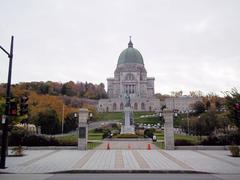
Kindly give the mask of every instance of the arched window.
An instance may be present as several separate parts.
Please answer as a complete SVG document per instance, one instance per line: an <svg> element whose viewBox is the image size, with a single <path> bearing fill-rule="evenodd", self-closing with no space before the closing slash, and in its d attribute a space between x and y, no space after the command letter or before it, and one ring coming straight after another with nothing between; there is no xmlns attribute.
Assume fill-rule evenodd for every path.
<svg viewBox="0 0 240 180"><path fill-rule="evenodd" d="M134 110L138 110L138 104L136 103L134 103Z"/></svg>
<svg viewBox="0 0 240 180"><path fill-rule="evenodd" d="M145 104L143 103L141 103L141 110L145 110Z"/></svg>
<svg viewBox="0 0 240 180"><path fill-rule="evenodd" d="M123 110L123 103L121 102L120 106L120 110Z"/></svg>
<svg viewBox="0 0 240 180"><path fill-rule="evenodd" d="M117 106L116 103L113 103L113 111L116 111Z"/></svg>
<svg viewBox="0 0 240 180"><path fill-rule="evenodd" d="M107 112L109 112L109 108L107 106L106 111Z"/></svg>
<svg viewBox="0 0 240 180"><path fill-rule="evenodd" d="M125 80L131 80L129 81L134 80L134 75L130 73L128 73L125 78Z"/></svg>

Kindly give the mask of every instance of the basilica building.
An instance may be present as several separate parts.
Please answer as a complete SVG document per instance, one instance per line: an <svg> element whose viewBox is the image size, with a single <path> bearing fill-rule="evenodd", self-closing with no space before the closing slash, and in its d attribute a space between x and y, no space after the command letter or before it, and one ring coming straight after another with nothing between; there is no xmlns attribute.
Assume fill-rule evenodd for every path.
<svg viewBox="0 0 240 180"><path fill-rule="evenodd" d="M127 48L121 52L117 62L117 66L114 72L114 78L107 78L107 87L108 99L100 99L98 103L98 108L97 106L99 112L119 112L123 111L125 103L126 96L130 96L130 102L131 106L134 111L159 111L161 104L159 99L155 98L154 93L154 77L147 77L147 72L144 65L144 61L142 55L138 50L134 48L131 38Z"/></svg>

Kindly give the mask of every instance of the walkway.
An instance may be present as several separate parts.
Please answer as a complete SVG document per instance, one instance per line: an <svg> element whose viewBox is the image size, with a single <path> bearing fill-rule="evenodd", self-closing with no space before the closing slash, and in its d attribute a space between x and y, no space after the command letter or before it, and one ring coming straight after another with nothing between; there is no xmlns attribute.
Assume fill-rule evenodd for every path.
<svg viewBox="0 0 240 180"><path fill-rule="evenodd" d="M29 150L25 151L26 156L19 157L7 157L7 169L0 170L0 172L27 173L41 173L65 171L80 170L84 170L93 171L98 170L109 171L113 170L116 171L143 171L141 170L150 171L196 171L214 173L240 174L240 158L235 158L231 157L229 151L203 151L181 150L168 151L166 150L91 150L87 151L69 150Z"/></svg>

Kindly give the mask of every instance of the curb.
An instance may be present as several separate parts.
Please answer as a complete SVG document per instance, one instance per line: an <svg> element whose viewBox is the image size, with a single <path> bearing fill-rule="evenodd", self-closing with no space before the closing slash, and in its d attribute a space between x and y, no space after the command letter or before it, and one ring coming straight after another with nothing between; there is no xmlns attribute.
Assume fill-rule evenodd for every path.
<svg viewBox="0 0 240 180"><path fill-rule="evenodd" d="M84 170L67 170L59 171L36 173L24 173L8 172L0 171L0 174L121 174L119 173L126 174L144 174L142 173L149 174L216 174L214 173L201 171L189 170L145 170L147 169L139 170L86 170L82 169Z"/></svg>
<svg viewBox="0 0 240 180"><path fill-rule="evenodd" d="M135 174L145 173L154 174L212 174L212 173L200 171L188 170L68 170L66 171L61 171L53 172L49 172L49 174L82 174L84 173L89 174L93 173L100 174L116 174L121 173L132 174L130 173Z"/></svg>

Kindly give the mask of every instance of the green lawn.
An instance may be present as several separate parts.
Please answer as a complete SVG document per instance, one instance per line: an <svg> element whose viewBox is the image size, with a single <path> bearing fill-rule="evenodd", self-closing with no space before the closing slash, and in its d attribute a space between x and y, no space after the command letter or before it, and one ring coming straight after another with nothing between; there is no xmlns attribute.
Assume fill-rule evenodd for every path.
<svg viewBox="0 0 240 180"><path fill-rule="evenodd" d="M89 132L88 135L88 140L91 142L88 142L87 147L87 149L93 149L100 144L102 143L100 142L94 142L95 140L98 141L102 140L102 134L104 133L97 133ZM70 134L72 135L67 135L56 137L57 140L62 143L72 145L77 145L77 139L79 137L75 134Z"/></svg>
<svg viewBox="0 0 240 180"><path fill-rule="evenodd" d="M156 124L160 123L159 118L155 117L150 117L148 118L140 118L134 119L135 123L150 124Z"/></svg>
<svg viewBox="0 0 240 180"><path fill-rule="evenodd" d="M153 134L156 135L158 141L159 140L164 140L164 134L160 132L155 133Z"/></svg>
<svg viewBox="0 0 240 180"><path fill-rule="evenodd" d="M55 137L55 139L59 140L58 141L63 143L66 142L70 144L76 144L77 142L77 135L73 134L69 135L67 135Z"/></svg>
<svg viewBox="0 0 240 180"><path fill-rule="evenodd" d="M117 120L121 121L122 120L124 115L123 112L101 112L97 113L97 120L100 121L113 120ZM134 119L139 119L141 115L150 115L154 113L152 112L135 112L133 113Z"/></svg>
<svg viewBox="0 0 240 180"><path fill-rule="evenodd" d="M114 120L119 120L119 121L123 119L123 113L121 112L100 112L102 113L97 113L97 120L99 121Z"/></svg>
<svg viewBox="0 0 240 180"><path fill-rule="evenodd" d="M64 141L73 142L77 142L77 138L78 138L76 134L72 135L68 135L56 137L57 140ZM103 133L88 133L88 140L102 140L102 137Z"/></svg>
<svg viewBox="0 0 240 180"><path fill-rule="evenodd" d="M88 133L88 140L102 140L102 137L103 133Z"/></svg>

